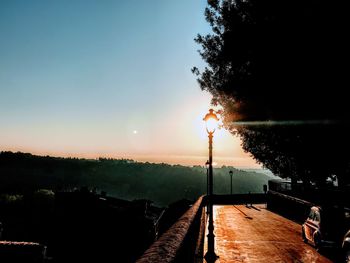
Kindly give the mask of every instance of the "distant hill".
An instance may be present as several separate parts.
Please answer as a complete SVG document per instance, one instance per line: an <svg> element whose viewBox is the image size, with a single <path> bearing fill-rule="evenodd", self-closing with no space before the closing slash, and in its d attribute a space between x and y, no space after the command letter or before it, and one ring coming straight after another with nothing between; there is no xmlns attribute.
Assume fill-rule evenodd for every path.
<svg viewBox="0 0 350 263"><path fill-rule="evenodd" d="M254 168L244 168L246 169L241 169L241 170L249 172L254 172L261 173L265 174L274 179L281 179L281 177L274 175L270 170L261 168L260 169Z"/></svg>
<svg viewBox="0 0 350 263"><path fill-rule="evenodd" d="M27 153L0 152L0 193L22 193L39 189L65 190L85 186L94 189L108 192L109 195L128 200L139 199L148 199L154 201L156 205L164 206L170 203L183 198L194 200L206 192L206 169L200 166L188 167L187 166L136 162L128 159L111 159L101 158L97 160L70 158L61 158L46 156L38 156ZM221 194L227 194L230 190L229 170L233 170L233 193L255 193L262 192L263 186L272 177L266 174L250 171L245 171L226 166L214 169L214 193Z"/></svg>

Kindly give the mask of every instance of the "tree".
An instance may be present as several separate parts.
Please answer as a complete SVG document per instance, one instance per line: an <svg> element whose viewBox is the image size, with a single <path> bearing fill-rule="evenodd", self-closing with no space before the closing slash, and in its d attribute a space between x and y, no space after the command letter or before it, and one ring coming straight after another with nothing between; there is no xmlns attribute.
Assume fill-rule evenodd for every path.
<svg viewBox="0 0 350 263"><path fill-rule="evenodd" d="M274 0L209 0L205 13L206 20L210 23L213 33L204 36L198 35L195 41L201 45L200 53L208 66L202 71L196 68L192 70L198 77L198 81L202 90L208 91L213 95L212 104L222 106L222 115L225 127L242 138L243 149L251 153L255 159L282 177L291 177L323 183L330 174L336 174L344 181L348 181L350 154L346 152L350 145L348 135L350 131L346 92L349 85L348 75L349 67L344 63L349 61L349 41L346 35L349 17L343 3L318 0L308 1L288 0L284 1Z"/></svg>

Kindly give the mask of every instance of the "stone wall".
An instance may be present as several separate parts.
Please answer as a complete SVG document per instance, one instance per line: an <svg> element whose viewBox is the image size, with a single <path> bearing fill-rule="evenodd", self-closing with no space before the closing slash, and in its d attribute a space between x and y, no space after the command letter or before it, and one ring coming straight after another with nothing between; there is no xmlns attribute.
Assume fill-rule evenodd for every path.
<svg viewBox="0 0 350 263"><path fill-rule="evenodd" d="M204 207L204 198L203 196L198 199L194 205L155 242L142 256L136 263L158 263L179 262L183 263L190 262L197 262L203 258L202 252L202 242L204 235L205 216Z"/></svg>

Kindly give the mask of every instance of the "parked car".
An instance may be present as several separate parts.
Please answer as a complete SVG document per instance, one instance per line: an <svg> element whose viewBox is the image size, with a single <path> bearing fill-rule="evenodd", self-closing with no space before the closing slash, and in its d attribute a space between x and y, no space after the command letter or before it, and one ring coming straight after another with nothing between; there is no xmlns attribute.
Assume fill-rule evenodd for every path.
<svg viewBox="0 0 350 263"><path fill-rule="evenodd" d="M313 206L310 210L309 216L308 217L302 226L302 237L305 242L312 242L318 250L322 248L329 247L339 247L342 243L343 238L346 231L345 222L345 218L344 209L332 206L326 207Z"/></svg>
<svg viewBox="0 0 350 263"><path fill-rule="evenodd" d="M350 263L350 229L345 235L343 239L342 245L342 249L344 253L345 257L345 261L346 263Z"/></svg>

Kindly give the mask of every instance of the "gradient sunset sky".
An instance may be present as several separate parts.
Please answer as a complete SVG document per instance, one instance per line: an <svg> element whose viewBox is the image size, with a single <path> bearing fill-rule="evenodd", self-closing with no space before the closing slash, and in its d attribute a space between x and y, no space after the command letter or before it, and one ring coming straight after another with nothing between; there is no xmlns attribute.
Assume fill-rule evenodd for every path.
<svg viewBox="0 0 350 263"><path fill-rule="evenodd" d="M193 40L197 34L209 32L209 26L204 18L205 0L114 0L97 1L87 0L21 0L1 0L0 8L0 150L20 151L43 155L95 158L100 156L118 158L130 158L141 161L176 163L188 165L204 165L208 154L208 144L203 117L210 107L210 94L201 91L191 70L193 66L203 67L204 63L197 52L199 47ZM239 167L259 167L252 158L241 149L239 139L220 129L214 136L214 161L219 165L233 165Z"/></svg>

